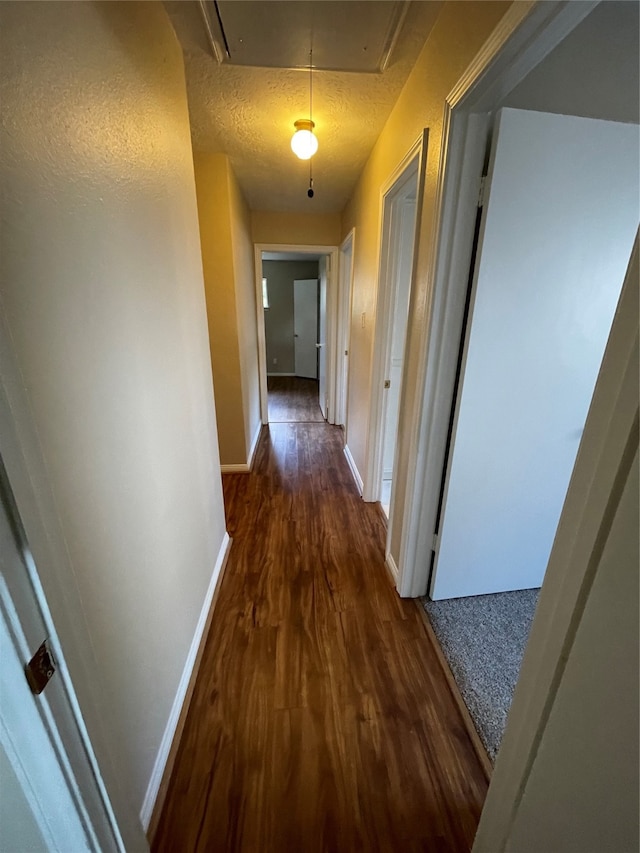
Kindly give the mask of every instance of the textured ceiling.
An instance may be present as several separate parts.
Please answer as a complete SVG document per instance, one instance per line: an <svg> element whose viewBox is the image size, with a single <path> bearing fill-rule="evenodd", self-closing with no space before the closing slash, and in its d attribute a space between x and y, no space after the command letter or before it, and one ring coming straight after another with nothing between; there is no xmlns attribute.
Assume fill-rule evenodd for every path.
<svg viewBox="0 0 640 853"><path fill-rule="evenodd" d="M257 210L316 212L340 212L349 198L369 154L434 23L442 2L412 2L386 70L382 74L324 71L313 73L313 115L320 147L313 160L315 198L308 200L309 163L297 159L289 147L295 120L308 117L308 73L293 69L244 67L217 63L207 37L197 2L165 2L184 52L193 145L196 151L227 153L250 208ZM325 13L351 4L321 1L313 5ZM300 25L300 40L309 43L310 32ZM350 16L355 45L357 41L357 20ZM366 15L367 3L357 3L361 14ZM280 5L272 0L264 0L269 5Z"/></svg>

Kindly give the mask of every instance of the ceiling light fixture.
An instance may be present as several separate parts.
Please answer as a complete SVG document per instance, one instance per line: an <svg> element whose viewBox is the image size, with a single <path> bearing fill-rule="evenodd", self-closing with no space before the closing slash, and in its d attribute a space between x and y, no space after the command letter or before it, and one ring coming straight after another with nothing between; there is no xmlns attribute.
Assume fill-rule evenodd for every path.
<svg viewBox="0 0 640 853"><path fill-rule="evenodd" d="M293 124L296 130L291 140L291 148L298 158L310 161L310 167L309 188L307 194L309 198L313 198L314 194L313 185L313 179L311 159L318 149L318 141L313 131L315 124L312 119L312 106L313 90L312 69L313 65L312 60L312 46L309 53L309 118L298 120Z"/></svg>
<svg viewBox="0 0 640 853"><path fill-rule="evenodd" d="M293 151L300 159L305 160L310 159L316 152L318 148L318 141L313 131L315 124L311 119L302 119L294 123L296 130L291 140L291 147Z"/></svg>

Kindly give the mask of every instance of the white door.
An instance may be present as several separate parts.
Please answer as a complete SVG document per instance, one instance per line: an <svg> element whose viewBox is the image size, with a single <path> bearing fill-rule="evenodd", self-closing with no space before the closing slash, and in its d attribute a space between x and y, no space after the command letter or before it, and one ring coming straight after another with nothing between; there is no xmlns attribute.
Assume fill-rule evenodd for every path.
<svg viewBox="0 0 640 853"><path fill-rule="evenodd" d="M414 245L416 205L415 198L401 200L395 213L398 218L396 261L390 349L387 371L389 386L386 390L382 474L383 482L392 480L397 434L400 394L407 327ZM416 191L411 187L411 195Z"/></svg>
<svg viewBox="0 0 640 853"><path fill-rule="evenodd" d="M62 654L43 614L46 604L34 594L32 580L35 569L23 535L4 468L0 460L0 698L0 851L113 851L124 848L114 835L105 800L99 788L88 751L90 747L79 729L80 722L71 707ZM56 659L54 675L38 696L31 692L23 668L46 637Z"/></svg>
<svg viewBox="0 0 640 853"><path fill-rule="evenodd" d="M498 115L487 182L489 188L483 216L444 499L430 594L437 599L539 587L544 574L638 223L638 126L565 116L505 109Z"/></svg>
<svg viewBox="0 0 640 853"><path fill-rule="evenodd" d="M317 367L318 320L318 279L294 280L294 360L296 376L317 379L318 375Z"/></svg>
<svg viewBox="0 0 640 853"><path fill-rule="evenodd" d="M340 251L338 323L337 394L335 424L344 426L346 434L348 386L348 373L350 338L351 306L351 292L353 261L353 234L352 232L342 245Z"/></svg>
<svg viewBox="0 0 640 853"><path fill-rule="evenodd" d="M328 260L326 256L319 259L319 307L318 330L318 368L319 390L319 403L324 418L326 419L328 410L327 387L327 270Z"/></svg>

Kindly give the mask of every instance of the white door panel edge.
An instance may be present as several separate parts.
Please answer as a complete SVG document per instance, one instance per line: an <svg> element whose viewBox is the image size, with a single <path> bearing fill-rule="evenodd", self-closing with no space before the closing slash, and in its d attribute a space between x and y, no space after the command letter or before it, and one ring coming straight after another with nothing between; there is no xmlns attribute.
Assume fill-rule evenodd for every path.
<svg viewBox="0 0 640 853"><path fill-rule="evenodd" d="M327 330L328 290L328 276L330 272L330 265L326 256L319 260L318 303L318 341L317 345L318 356L319 403L324 418L327 419L328 413L328 377L327 373L328 365Z"/></svg>
<svg viewBox="0 0 640 853"><path fill-rule="evenodd" d="M22 667L24 636L16 636L19 624L15 611L11 613L10 601L4 580L0 579L0 597L2 604L0 611L0 696L0 743L10 764L47 849L64 853L68 850L86 851L99 849L94 838L88 837L86 816L82 814L66 773L37 704L40 698L31 694ZM21 837L22 827L10 824L0 827L0 848L6 850ZM7 781L2 779L3 790Z"/></svg>

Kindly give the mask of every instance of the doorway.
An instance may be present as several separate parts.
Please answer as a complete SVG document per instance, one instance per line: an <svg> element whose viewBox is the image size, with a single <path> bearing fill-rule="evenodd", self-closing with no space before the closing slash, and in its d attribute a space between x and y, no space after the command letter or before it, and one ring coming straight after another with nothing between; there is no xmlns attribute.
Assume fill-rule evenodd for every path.
<svg viewBox="0 0 640 853"><path fill-rule="evenodd" d="M337 264L337 247L313 246L291 246L259 244L255 246L256 291L261 414L263 425L272 422L335 422L335 315L336 289L333 279Z"/></svg>
<svg viewBox="0 0 640 853"><path fill-rule="evenodd" d="M353 277L353 264L355 233L355 227L349 233L340 247L338 295L337 328L336 390L336 409L335 424L343 427L345 434L345 444L347 439L349 360Z"/></svg>
<svg viewBox="0 0 640 853"><path fill-rule="evenodd" d="M379 501L386 518L390 517L393 488L399 413L409 306L413 270L420 150L416 148L383 194L380 276L376 312L375 350L377 354L372 402L368 474L363 496L365 500Z"/></svg>

